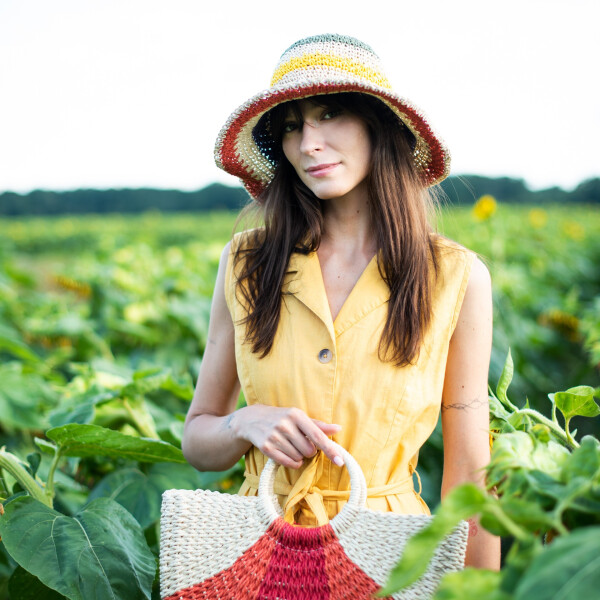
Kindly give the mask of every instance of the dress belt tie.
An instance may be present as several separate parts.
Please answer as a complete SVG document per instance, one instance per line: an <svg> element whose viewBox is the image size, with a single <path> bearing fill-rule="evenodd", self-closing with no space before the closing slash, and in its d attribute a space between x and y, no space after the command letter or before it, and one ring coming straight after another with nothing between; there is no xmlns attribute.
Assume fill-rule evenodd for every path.
<svg viewBox="0 0 600 600"><path fill-rule="evenodd" d="M295 483L291 484L281 479L278 473L275 479L273 490L276 495L288 496L283 507L285 521L292 524L295 522L295 514L300 508L300 504L303 500L311 510L317 520L319 526L326 524L329 520L324 504L324 500L349 500L350 490L323 490L313 483L319 480L323 471L323 452L318 452L307 464ZM403 480L385 485L367 488L367 498L374 498L405 493L414 491L412 474ZM260 476L245 471L245 481L250 488L258 490ZM421 483L419 474L415 471L419 485L419 497L421 492Z"/></svg>

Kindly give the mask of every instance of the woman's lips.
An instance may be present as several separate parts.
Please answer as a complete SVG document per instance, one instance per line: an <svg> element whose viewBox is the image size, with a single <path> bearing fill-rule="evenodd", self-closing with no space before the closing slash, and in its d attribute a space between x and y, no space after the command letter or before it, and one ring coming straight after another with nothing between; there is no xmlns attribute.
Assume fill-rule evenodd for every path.
<svg viewBox="0 0 600 600"><path fill-rule="evenodd" d="M307 168L306 171L310 176L315 177L323 177L327 175L333 171L340 163L329 163L327 164L322 164L315 166Z"/></svg>

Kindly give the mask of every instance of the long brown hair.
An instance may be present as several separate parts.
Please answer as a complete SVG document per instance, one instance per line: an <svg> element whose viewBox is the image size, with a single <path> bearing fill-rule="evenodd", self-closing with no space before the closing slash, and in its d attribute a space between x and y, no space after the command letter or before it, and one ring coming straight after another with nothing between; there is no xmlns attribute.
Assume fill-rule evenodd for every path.
<svg viewBox="0 0 600 600"><path fill-rule="evenodd" d="M424 184L413 160L414 137L390 109L378 99L361 93L344 93L310 98L315 102L328 108L340 108L360 116L368 126L372 147L371 167L367 180L372 219L378 250L378 268L390 291L387 315L379 346L380 358L402 366L416 361L424 335L431 318L431 275L438 271L434 247L435 239L428 219L435 200ZM299 113L296 103L284 103L274 108L261 119L254 132L255 139L271 141L263 146L276 166L274 179L249 209L257 209L264 223L264 227L249 234L251 238L236 250L234 261L239 267L237 290L245 301L248 312L243 321L253 351L263 357L270 353L279 321L283 281L291 254L297 252L307 254L318 249L323 231L323 203L300 180L280 149L283 124L289 108Z"/></svg>

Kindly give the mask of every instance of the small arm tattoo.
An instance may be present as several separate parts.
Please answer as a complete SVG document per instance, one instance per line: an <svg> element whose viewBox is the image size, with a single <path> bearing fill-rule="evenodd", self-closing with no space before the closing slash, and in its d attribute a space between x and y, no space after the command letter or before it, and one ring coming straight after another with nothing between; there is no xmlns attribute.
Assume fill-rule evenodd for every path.
<svg viewBox="0 0 600 600"><path fill-rule="evenodd" d="M476 409L481 407L489 401L476 398L466 403L442 404L441 410L444 411L449 409L453 409L464 410L470 408Z"/></svg>

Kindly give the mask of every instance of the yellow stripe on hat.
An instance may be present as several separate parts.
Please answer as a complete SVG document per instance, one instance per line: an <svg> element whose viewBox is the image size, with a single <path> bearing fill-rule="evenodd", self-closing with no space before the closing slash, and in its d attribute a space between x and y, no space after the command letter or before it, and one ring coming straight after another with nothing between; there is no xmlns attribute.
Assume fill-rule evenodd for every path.
<svg viewBox="0 0 600 600"><path fill-rule="evenodd" d="M292 58L279 66L274 73L271 82L271 86L275 85L286 75L296 70L310 69L317 67L329 67L348 72L348 73L366 80L378 86L391 89L391 85L387 78L379 71L371 68L367 66L362 62L351 59L328 54L314 53Z"/></svg>

